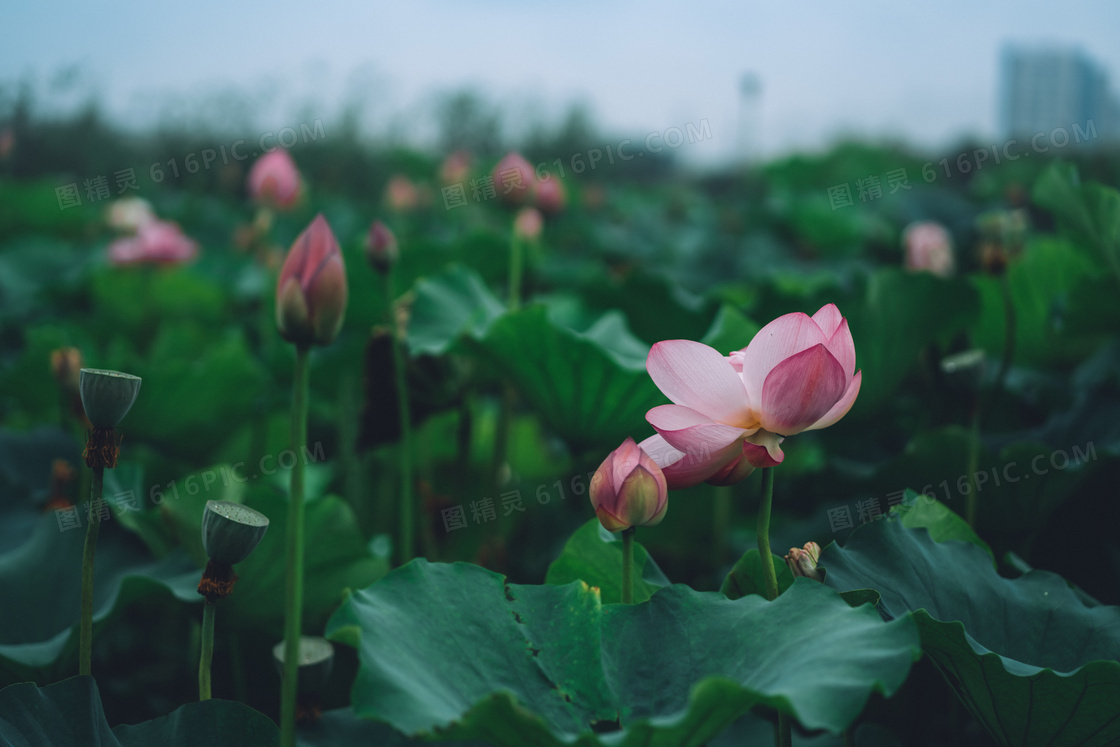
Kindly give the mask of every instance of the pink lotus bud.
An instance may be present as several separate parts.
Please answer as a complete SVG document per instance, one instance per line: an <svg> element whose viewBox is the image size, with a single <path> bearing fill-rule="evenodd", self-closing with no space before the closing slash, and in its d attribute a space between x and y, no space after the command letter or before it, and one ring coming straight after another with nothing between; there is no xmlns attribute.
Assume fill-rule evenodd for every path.
<svg viewBox="0 0 1120 747"><path fill-rule="evenodd" d="M444 186L463 182L470 177L471 157L467 151L459 150L447 156L441 165L439 175L440 181Z"/></svg>
<svg viewBox="0 0 1120 747"><path fill-rule="evenodd" d="M344 265L338 242L325 218L320 213L294 242L281 270L277 286L277 326L283 338L298 345L326 345L333 341L342 325L347 303L347 286Z"/></svg>
<svg viewBox="0 0 1120 747"><path fill-rule="evenodd" d="M562 211L567 202L567 195L566 190L557 176L552 176L548 179L537 183L536 190L536 205L545 215L555 215Z"/></svg>
<svg viewBox="0 0 1120 747"><path fill-rule="evenodd" d="M498 162L492 173L493 181L497 195L509 204L522 204L531 198L534 192L535 174L531 165L519 154L515 152L510 152Z"/></svg>
<svg viewBox="0 0 1120 747"><path fill-rule="evenodd" d="M601 523L608 531L615 532L637 526L653 526L661 521L667 509L667 483L660 467L630 437L605 459L592 478L589 494L591 502Z"/></svg>
<svg viewBox="0 0 1120 747"><path fill-rule="evenodd" d="M903 242L906 254L906 268L912 271L926 271L941 277L950 277L954 274L955 264L953 250L949 233L941 224L931 221L911 223L903 232Z"/></svg>
<svg viewBox="0 0 1120 747"><path fill-rule="evenodd" d="M402 175L396 175L389 180L386 189L386 200L391 209L398 212L407 212L415 209L419 202L419 194L414 184L406 177Z"/></svg>
<svg viewBox="0 0 1120 747"><path fill-rule="evenodd" d="M198 248L196 242L186 237L174 223L154 219L139 225L136 237L118 239L109 246L108 252L110 262L115 265L146 264L161 264L166 265L181 264L192 260L197 254Z"/></svg>
<svg viewBox="0 0 1120 747"><path fill-rule="evenodd" d="M784 558L794 577L806 577L823 583L823 574L817 567L821 551L818 544L810 541L805 544L803 548L791 548L789 552Z"/></svg>
<svg viewBox="0 0 1120 747"><path fill-rule="evenodd" d="M300 194L300 177L296 166L288 151L282 148L278 148L263 155L253 164L248 177L248 190L253 200L265 206L281 210L286 210L295 204Z"/></svg>
<svg viewBox="0 0 1120 747"><path fill-rule="evenodd" d="M514 233L520 238L525 240L534 241L538 239L541 233L543 225L543 219L540 212L536 209L531 207L521 209L514 220Z"/></svg>
<svg viewBox="0 0 1120 747"><path fill-rule="evenodd" d="M126 233L136 233L141 226L157 219L151 205L144 199L137 197L125 197L112 202L107 211L107 221L110 227Z"/></svg>
<svg viewBox="0 0 1120 747"><path fill-rule="evenodd" d="M394 235L384 223L379 220L373 223L367 236L366 243L366 257L371 266L378 272L385 273L399 260L399 248Z"/></svg>

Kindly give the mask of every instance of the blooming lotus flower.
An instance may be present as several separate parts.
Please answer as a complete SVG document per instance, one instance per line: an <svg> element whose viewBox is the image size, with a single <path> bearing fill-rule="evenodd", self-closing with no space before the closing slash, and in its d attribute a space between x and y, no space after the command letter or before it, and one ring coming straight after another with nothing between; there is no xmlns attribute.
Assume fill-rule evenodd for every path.
<svg viewBox="0 0 1120 747"><path fill-rule="evenodd" d="M124 265L141 263L160 264L180 264L193 259L197 254L197 244L182 233L176 224L154 219L140 225L135 237L121 238L111 243L108 252L110 263L117 265Z"/></svg>
<svg viewBox="0 0 1120 747"><path fill-rule="evenodd" d="M563 185L558 178L552 177L538 183L536 189L536 206L544 213L548 215L554 215L562 211L567 201L567 193Z"/></svg>
<svg viewBox="0 0 1120 747"><path fill-rule="evenodd" d="M529 207L521 210L516 217L514 223L514 233L519 237L526 240L534 241L539 238L543 225L543 219L541 214L537 209Z"/></svg>
<svg viewBox="0 0 1120 747"><path fill-rule="evenodd" d="M333 341L342 325L347 303L347 286L344 265L338 242L325 219L320 213L296 239L281 270L277 286L277 327L285 339L298 345L327 344Z"/></svg>
<svg viewBox="0 0 1120 747"><path fill-rule="evenodd" d="M493 182L497 195L507 202L514 204L521 204L533 196L535 174L531 165L519 154L515 152L510 152L497 163L492 172Z"/></svg>
<svg viewBox="0 0 1120 747"><path fill-rule="evenodd" d="M156 220L156 216L149 202L140 197L126 197L113 201L107 211L107 222L113 228L126 233L135 233L145 224Z"/></svg>
<svg viewBox="0 0 1120 747"><path fill-rule="evenodd" d="M819 560L821 549L817 543L810 541L805 544L803 548L791 548L788 554L784 558L791 572L794 577L806 577L823 583L823 574L817 567Z"/></svg>
<svg viewBox="0 0 1120 747"><path fill-rule="evenodd" d="M755 467L774 467L785 459L779 443L789 435L832 425L846 414L858 396L862 373L855 371L855 348L847 323L834 304L828 304L811 317L799 312L785 315L764 326L748 346L725 357L705 344L684 340L663 341L653 346L647 360L647 369L656 385L675 403L652 408L645 416L659 434L642 443L665 472L671 488L684 487L715 478L718 484L728 484L751 473L744 461Z"/></svg>
<svg viewBox="0 0 1120 747"><path fill-rule="evenodd" d="M657 463L636 444L630 437L620 447L607 456L592 478L589 494L591 502L601 523L608 531L615 532L639 526L653 526L661 521L667 509L667 485L665 477Z"/></svg>
<svg viewBox="0 0 1120 747"><path fill-rule="evenodd" d="M910 224L903 232L903 242L906 254L905 260L907 269L914 271L927 271L940 277L952 277L956 265L950 236L947 230L939 223L928 221Z"/></svg>
<svg viewBox="0 0 1120 747"><path fill-rule="evenodd" d="M399 260L399 250L397 242L393 233L384 223L379 220L373 223L367 236L365 248L367 260L374 269L382 273L386 272Z"/></svg>
<svg viewBox="0 0 1120 747"><path fill-rule="evenodd" d="M292 207L299 198L300 188L300 178L298 170L289 152L281 147L265 154L254 163L248 175L248 190L253 200L269 207L283 210Z"/></svg>

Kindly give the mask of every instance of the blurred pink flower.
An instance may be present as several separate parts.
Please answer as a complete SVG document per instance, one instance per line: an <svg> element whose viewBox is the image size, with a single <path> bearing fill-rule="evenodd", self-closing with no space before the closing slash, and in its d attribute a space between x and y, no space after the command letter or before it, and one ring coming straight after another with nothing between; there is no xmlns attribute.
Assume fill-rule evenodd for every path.
<svg viewBox="0 0 1120 747"><path fill-rule="evenodd" d="M399 260L399 247L394 234L382 221L377 220L371 226L366 239L365 248L367 260L372 267L379 272L385 273Z"/></svg>
<svg viewBox="0 0 1120 747"><path fill-rule="evenodd" d="M612 532L639 526L653 526L661 521L667 510L667 480L656 462L637 445L632 438L628 438L621 446L606 457L592 478L589 492L590 500L603 527Z"/></svg>
<svg viewBox="0 0 1120 747"><path fill-rule="evenodd" d="M345 270L339 244L325 218L320 213L296 239L289 252L279 275L276 294L277 327L283 338L298 345L326 345L333 341L342 325L348 301L348 292Z"/></svg>
<svg viewBox="0 0 1120 747"><path fill-rule="evenodd" d="M391 209L398 212L407 212L416 208L420 200L419 192L414 184L407 176L397 175L391 178L386 187L386 199Z"/></svg>
<svg viewBox="0 0 1120 747"><path fill-rule="evenodd" d="M520 210L517 215L514 222L514 233L521 238L527 240L534 241L539 238L543 225L543 219L541 213L535 208L527 207Z"/></svg>
<svg viewBox="0 0 1120 747"><path fill-rule="evenodd" d="M553 176L546 180L538 182L536 189L536 205L545 215L555 215L562 211L567 202L567 193L559 178Z"/></svg>
<svg viewBox="0 0 1120 747"><path fill-rule="evenodd" d="M114 229L128 233L136 233L141 226L156 219L152 206L145 200L139 197L132 196L123 198L113 201L109 206L107 212L107 223Z"/></svg>
<svg viewBox="0 0 1120 747"><path fill-rule="evenodd" d="M176 224L154 219L139 225L136 236L118 239L110 244L108 251L110 263L117 265L125 265L141 263L154 264L181 264L194 259L198 251L197 243L185 236Z"/></svg>
<svg viewBox="0 0 1120 747"><path fill-rule="evenodd" d="M441 165L439 175L440 181L444 186L463 182L468 179L470 174L471 157L468 151L458 150L447 156Z"/></svg>
<svg viewBox="0 0 1120 747"><path fill-rule="evenodd" d="M937 222L928 221L911 223L903 232L903 242L905 250L905 260L906 268L913 271L927 271L940 277L951 277L955 269L954 255L950 236L947 230Z"/></svg>
<svg viewBox="0 0 1120 747"><path fill-rule="evenodd" d="M855 371L855 348L847 323L834 304L825 305L812 318L800 312L784 315L766 325L746 347L725 357L705 344L686 340L663 341L652 346L646 367L656 385L675 403L652 408L645 417L658 433L642 442L643 447L660 465L673 489L711 480L724 485L747 477L753 467L774 467L785 459L779 443L787 436L832 425L847 413L858 395L862 373Z"/></svg>
<svg viewBox="0 0 1120 747"><path fill-rule="evenodd" d="M288 151L282 148L278 148L260 157L253 165L248 176L248 189L252 199L262 205L282 210L290 208L297 202L300 194L300 178L298 170Z"/></svg>
<svg viewBox="0 0 1120 747"><path fill-rule="evenodd" d="M510 152L495 165L492 173L493 183L498 197L511 204L522 204L534 195L535 174L531 165L519 154L515 152Z"/></svg>

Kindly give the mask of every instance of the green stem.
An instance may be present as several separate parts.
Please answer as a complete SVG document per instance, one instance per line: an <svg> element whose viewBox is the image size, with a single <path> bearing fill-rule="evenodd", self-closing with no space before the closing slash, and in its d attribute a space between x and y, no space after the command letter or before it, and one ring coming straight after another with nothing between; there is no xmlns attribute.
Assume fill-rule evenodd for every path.
<svg viewBox="0 0 1120 747"><path fill-rule="evenodd" d="M496 488L500 490L505 484L504 468L508 457L508 448L515 394L513 387L506 381L503 384L496 427L493 458L492 473Z"/></svg>
<svg viewBox="0 0 1120 747"><path fill-rule="evenodd" d="M1000 277L1001 293L1004 310L1005 335L1004 348L999 371L996 380L997 388L1003 388L1005 378L1013 362L1016 342L1016 317L1010 282L1006 272Z"/></svg>
<svg viewBox="0 0 1120 747"><path fill-rule="evenodd" d="M623 604L633 604L633 536L636 531L636 527L631 527L622 531L623 549L622 580L621 599Z"/></svg>
<svg viewBox="0 0 1120 747"><path fill-rule="evenodd" d="M88 521L83 552L82 572L81 607L79 655L79 673L83 675L91 675L92 643L93 582L94 558L100 523L100 503L102 499L103 466L92 469L92 477L90 497L87 514Z"/></svg>
<svg viewBox="0 0 1120 747"><path fill-rule="evenodd" d="M508 302L510 311L519 310L522 273L522 243L515 231L511 237L510 250L509 285Z"/></svg>
<svg viewBox="0 0 1120 747"><path fill-rule="evenodd" d="M728 545L728 531L730 524L732 509L731 486L724 485L715 487L713 510L713 548L715 565L718 568L724 564Z"/></svg>
<svg viewBox="0 0 1120 747"><path fill-rule="evenodd" d="M778 747L791 747L792 743L792 721L789 716L779 711L778 718Z"/></svg>
<svg viewBox="0 0 1120 747"><path fill-rule="evenodd" d="M205 601L203 611L200 664L199 669L199 698L201 702L211 698L211 666L213 655L214 639L215 605L209 601Z"/></svg>
<svg viewBox="0 0 1120 747"><path fill-rule="evenodd" d="M400 418L400 487L398 564L403 565L415 556L414 540L415 536L415 509L412 494L412 444L409 396L407 385L405 352L397 334L397 328L393 306L393 295L392 269L383 274L392 345L392 352Z"/></svg>
<svg viewBox="0 0 1120 747"><path fill-rule="evenodd" d="M851 726L844 730L843 735L844 743L845 747L854 747L855 743L854 736L855 726Z"/></svg>
<svg viewBox="0 0 1120 747"><path fill-rule="evenodd" d="M286 598L284 632L285 655L282 682L281 721L281 743L283 747L295 747L295 715L303 588L303 509L304 487L303 460L296 459L291 471L289 510L287 533L287 555L285 580ZM309 381L308 360L308 347L299 344L296 349L290 440L293 451L297 454L306 441Z"/></svg>
<svg viewBox="0 0 1120 747"><path fill-rule="evenodd" d="M757 544L761 559L766 588L766 595L768 600L774 600L778 595L777 579L770 546L769 533L774 478L772 468L762 468L763 492L757 523Z"/></svg>
<svg viewBox="0 0 1120 747"><path fill-rule="evenodd" d="M972 421L970 431L970 438L968 458L968 465L969 491L966 504L966 520L970 527L975 528L978 499L978 488L976 477L979 462L980 440L980 409L978 401L973 404Z"/></svg>

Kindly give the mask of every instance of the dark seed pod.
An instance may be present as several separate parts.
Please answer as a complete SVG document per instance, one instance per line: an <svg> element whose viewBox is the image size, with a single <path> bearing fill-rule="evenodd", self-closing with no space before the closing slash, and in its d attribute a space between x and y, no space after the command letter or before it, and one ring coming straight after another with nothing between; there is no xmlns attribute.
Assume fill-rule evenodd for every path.
<svg viewBox="0 0 1120 747"><path fill-rule="evenodd" d="M319 692L324 688L332 670L334 652L333 645L322 637L301 636L297 690L300 695L311 695ZM279 671L283 677L284 652L284 642L282 641L273 647L273 657Z"/></svg>
<svg viewBox="0 0 1120 747"><path fill-rule="evenodd" d="M229 566L242 562L249 555L262 539L269 525L269 519L262 514L241 504L225 501L209 500L205 507L202 522L202 534L203 544L209 558L213 561Z"/></svg>
<svg viewBox="0 0 1120 747"><path fill-rule="evenodd" d="M83 407L92 425L98 428L114 428L127 414L135 401L141 385L141 378L128 374L114 371L83 368L80 372L80 391Z"/></svg>

